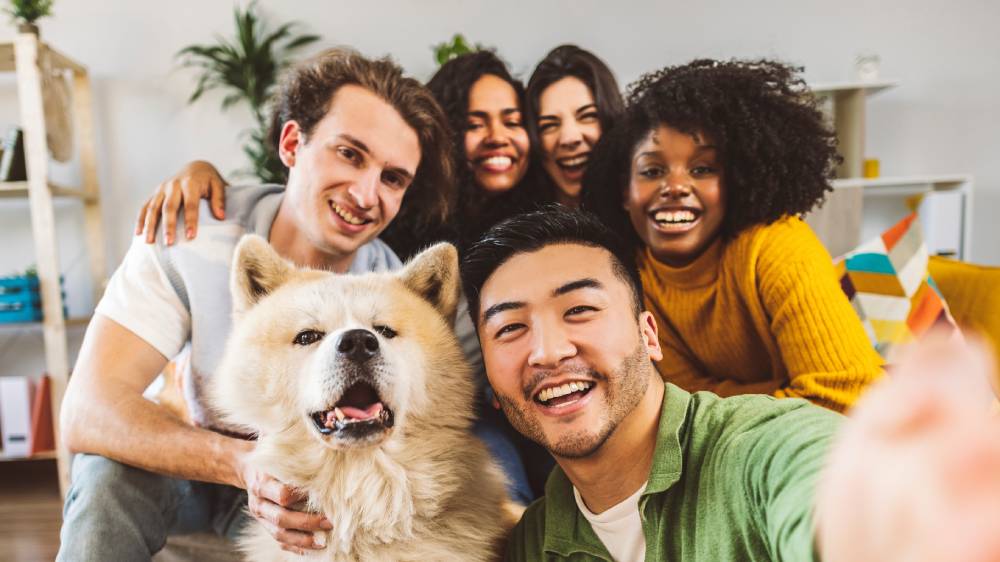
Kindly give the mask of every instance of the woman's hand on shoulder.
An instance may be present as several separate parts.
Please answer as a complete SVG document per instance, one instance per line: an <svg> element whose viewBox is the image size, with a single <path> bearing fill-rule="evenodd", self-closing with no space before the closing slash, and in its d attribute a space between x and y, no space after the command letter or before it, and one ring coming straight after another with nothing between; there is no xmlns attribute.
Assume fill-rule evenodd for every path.
<svg viewBox="0 0 1000 562"><path fill-rule="evenodd" d="M227 184L213 165L205 161L193 161L180 170L178 174L157 186L153 194L141 207L136 226L135 235L145 234L146 242L152 244L155 240L157 227L162 221L163 233L167 245L172 245L175 241L178 215L183 205L186 239L193 239L197 234L200 199L208 199L213 216L221 221L225 216L224 191Z"/></svg>

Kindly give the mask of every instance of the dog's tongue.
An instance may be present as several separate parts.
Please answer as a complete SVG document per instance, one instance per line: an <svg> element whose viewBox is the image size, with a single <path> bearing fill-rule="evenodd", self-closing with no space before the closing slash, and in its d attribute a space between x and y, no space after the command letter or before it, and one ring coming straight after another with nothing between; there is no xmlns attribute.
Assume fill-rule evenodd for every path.
<svg viewBox="0 0 1000 562"><path fill-rule="evenodd" d="M326 420L327 424L333 424L337 419L336 410L339 409L342 414L347 418L361 421L375 418L381 413L384 408L382 402L377 402L365 408L360 408L352 406L342 406L328 412Z"/></svg>

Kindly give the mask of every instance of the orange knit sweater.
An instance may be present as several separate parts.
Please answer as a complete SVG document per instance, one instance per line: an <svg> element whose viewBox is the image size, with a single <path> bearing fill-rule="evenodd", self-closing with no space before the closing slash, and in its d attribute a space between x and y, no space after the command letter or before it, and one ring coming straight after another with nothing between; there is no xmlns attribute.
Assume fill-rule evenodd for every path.
<svg viewBox="0 0 1000 562"><path fill-rule="evenodd" d="M840 287L833 270L831 258L808 225L797 218L787 218L770 225L753 227L728 240L718 240L693 263L676 269L656 261L646 249L638 258L647 307L656 317L664 357L657 366L664 379L690 391L709 390L723 396L761 392L779 397L801 397L833 410L844 411L854 403L862 391L882 374L880 358L865 335L863 326Z"/></svg>

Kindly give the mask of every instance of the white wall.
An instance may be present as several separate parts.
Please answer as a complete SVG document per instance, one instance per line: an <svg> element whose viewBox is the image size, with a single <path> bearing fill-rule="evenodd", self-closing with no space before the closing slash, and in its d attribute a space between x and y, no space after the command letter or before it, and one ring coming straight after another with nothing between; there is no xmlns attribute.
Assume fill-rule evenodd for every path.
<svg viewBox="0 0 1000 562"><path fill-rule="evenodd" d="M868 155L881 159L882 175L970 173L975 176L974 261L1000 265L1000 223L991 216L1000 206L1000 143L995 140L1000 118L1000 37L994 30L1000 18L1000 3L990 0L912 0L823 2L763 0L753 2L679 1L513 0L497 4L471 0L383 0L375 2L346 2L339 0L260 1L259 8L273 22L296 20L325 38L321 47L347 43L370 55L390 54L412 73L425 80L434 70L430 46L460 31L472 40L495 46L523 78L551 46L572 41L599 54L612 66L624 86L644 71L701 57L777 57L806 66L806 78L817 83L850 79L855 56L862 51L880 54L883 77L900 81L900 86L869 100ZM226 172L243 166L239 133L250 120L244 110L218 111L219 95L211 95L191 107L185 103L194 83L191 72L176 69L174 54L188 44L209 42L216 35L232 33L231 2L184 0L170 2L58 0L54 17L41 20L42 38L89 67L93 81L101 183L110 266L116 264L127 248L136 209L152 188L191 158L208 158ZM71 202L57 209L57 221L64 225L62 253L69 285L71 312L86 313L92 304L87 294L85 250L75 235L79 213ZM0 200L0 224L6 239L0 257L0 275L33 263L26 204ZM19 335L14 346L6 333L0 333L0 365L37 370L30 347L41 342L40 334ZM16 122L13 81L0 78L0 125ZM12 40L14 27L0 23L0 41Z"/></svg>

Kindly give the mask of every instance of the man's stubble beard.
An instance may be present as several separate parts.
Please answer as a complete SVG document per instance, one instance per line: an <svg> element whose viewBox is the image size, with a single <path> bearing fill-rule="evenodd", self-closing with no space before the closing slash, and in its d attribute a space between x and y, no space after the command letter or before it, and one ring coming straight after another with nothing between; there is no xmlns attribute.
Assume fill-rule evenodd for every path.
<svg viewBox="0 0 1000 562"><path fill-rule="evenodd" d="M507 396L497 393L496 397L503 411L514 428L524 436L542 446L555 456L572 459L588 458L599 450L626 416L635 409L647 391L649 384L649 369L653 368L644 346L640 343L633 352L622 361L616 372L607 377L591 370L592 379L608 381L604 408L605 416L596 432L585 430L578 430L563 436L555 443L550 443L546 438L537 417L518 407L516 402Z"/></svg>

